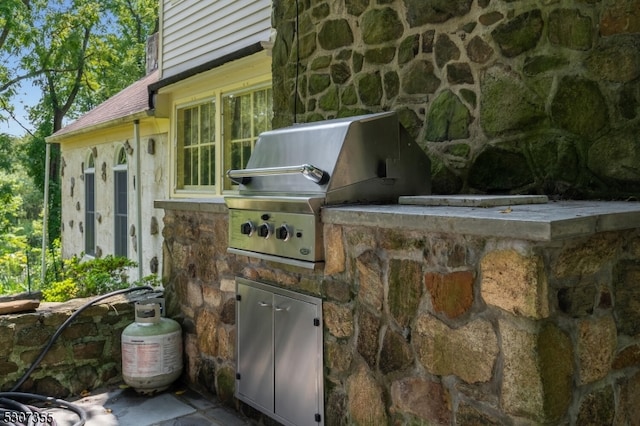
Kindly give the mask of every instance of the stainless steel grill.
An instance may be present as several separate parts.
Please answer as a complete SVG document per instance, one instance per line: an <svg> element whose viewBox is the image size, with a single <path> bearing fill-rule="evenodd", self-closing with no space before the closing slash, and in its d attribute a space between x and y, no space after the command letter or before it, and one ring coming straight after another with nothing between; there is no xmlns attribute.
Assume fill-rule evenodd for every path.
<svg viewBox="0 0 640 426"><path fill-rule="evenodd" d="M430 161L424 152L412 139L398 121L396 113L388 112L298 125L261 133L245 170L228 170L227 176L238 185L238 193L224 196L230 211L229 224L229 251L235 253L312 268L316 267L324 258L320 211L323 206L360 203L397 203L399 196L430 194Z"/></svg>

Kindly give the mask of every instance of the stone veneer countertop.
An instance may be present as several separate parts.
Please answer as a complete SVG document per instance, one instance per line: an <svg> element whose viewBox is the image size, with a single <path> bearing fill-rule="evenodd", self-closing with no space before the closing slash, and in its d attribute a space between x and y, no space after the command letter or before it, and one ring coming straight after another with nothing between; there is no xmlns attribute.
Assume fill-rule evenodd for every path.
<svg viewBox="0 0 640 426"><path fill-rule="evenodd" d="M503 205L493 196L465 196L440 196L422 197L434 199L422 205L389 204L385 205L349 205L329 206L322 209L322 221L327 224L356 225L389 228L420 229L424 231L513 238L540 241L550 241L579 236L586 236L601 232L640 228L640 202L632 201L550 201L543 203L538 199L530 204L517 204L518 197L504 197ZM204 199L160 200L155 202L155 208L223 213L227 211L222 197Z"/></svg>
<svg viewBox="0 0 640 426"><path fill-rule="evenodd" d="M550 201L546 203L530 204L507 204L488 207L465 207L445 205L437 206L411 205L349 205L325 207L322 211L322 221L327 224L354 225L390 228L418 229L424 231L513 238L540 241L550 241L573 237L590 235L601 232L640 228L640 202L610 201Z"/></svg>

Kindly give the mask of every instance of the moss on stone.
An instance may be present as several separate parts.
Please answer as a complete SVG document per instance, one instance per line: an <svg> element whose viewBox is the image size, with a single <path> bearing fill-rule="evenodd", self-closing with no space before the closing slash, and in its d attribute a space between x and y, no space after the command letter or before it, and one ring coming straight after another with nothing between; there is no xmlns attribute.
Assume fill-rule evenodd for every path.
<svg viewBox="0 0 640 426"><path fill-rule="evenodd" d="M446 151L447 153L458 157L467 158L470 152L471 147L467 144L456 144L448 147L447 147Z"/></svg>
<svg viewBox="0 0 640 426"><path fill-rule="evenodd" d="M330 50L336 49L344 46L348 46L353 43L354 37L348 21L343 19L337 20L329 20L324 23L318 35L318 42L323 49Z"/></svg>
<svg viewBox="0 0 640 426"><path fill-rule="evenodd" d="M370 0L351 0L345 3L345 5L348 13L352 15L357 16L361 15L369 6Z"/></svg>
<svg viewBox="0 0 640 426"><path fill-rule="evenodd" d="M369 49L365 53L365 61L370 64L388 64L394 59L396 50L394 47L390 46L388 47Z"/></svg>
<svg viewBox="0 0 640 426"><path fill-rule="evenodd" d="M354 52L352 56L352 66L354 73L358 73L362 71L363 66L364 62L364 55L361 54L357 52Z"/></svg>
<svg viewBox="0 0 640 426"><path fill-rule="evenodd" d="M548 23L548 38L551 43L577 50L587 50L591 48L593 43L593 23L591 18L582 15L578 9L556 9L549 14Z"/></svg>
<svg viewBox="0 0 640 426"><path fill-rule="evenodd" d="M311 10L311 15L317 20L321 20L319 19L325 18L329 15L331 11L329 6L328 4L323 2L319 4Z"/></svg>
<svg viewBox="0 0 640 426"><path fill-rule="evenodd" d="M441 83L440 79L434 74L434 69L432 63L427 61L417 60L407 65L402 74L402 87L404 91L409 94L427 94L436 92Z"/></svg>
<svg viewBox="0 0 640 426"><path fill-rule="evenodd" d="M544 120L546 116L544 108L544 100L535 92L525 85L518 75L508 69L500 67L493 67L486 72L481 82L481 88L482 94L480 108L480 124L488 136L498 136L514 130L522 131L535 126L544 125Z"/></svg>
<svg viewBox="0 0 640 426"><path fill-rule="evenodd" d="M391 71L384 74L384 89L387 99L391 99L399 94L400 80L398 75L396 71Z"/></svg>
<svg viewBox="0 0 640 426"><path fill-rule="evenodd" d="M313 32L299 37L299 42L294 47L294 54L301 59L309 58L315 51L317 47L316 42L316 34L317 33ZM295 53L296 49L299 53Z"/></svg>
<svg viewBox="0 0 640 426"><path fill-rule="evenodd" d="M312 74L309 78L309 94L314 95L324 91L326 89L331 85L331 77L327 74Z"/></svg>
<svg viewBox="0 0 640 426"><path fill-rule="evenodd" d="M469 12L473 0L434 0L430 1L418 0L403 0L407 13L406 17L410 27L415 27L427 24L441 23L457 16L463 16Z"/></svg>
<svg viewBox="0 0 640 426"><path fill-rule="evenodd" d="M343 90L341 97L341 104L344 105L355 105L358 101L357 93L355 87L352 85L346 86Z"/></svg>
<svg viewBox="0 0 640 426"><path fill-rule="evenodd" d="M606 102L597 83L589 80L569 76L562 79L559 84L558 89L551 105L551 113L553 121L561 127L575 134L591 138L608 125L608 116Z"/></svg>
<svg viewBox="0 0 640 426"><path fill-rule="evenodd" d="M378 44L396 40L402 36L404 29L399 17L394 9L387 7L379 9L371 9L362 15L361 22L363 41L367 44Z"/></svg>
<svg viewBox="0 0 640 426"><path fill-rule="evenodd" d="M568 65L569 61L564 57L553 55L538 55L526 59L523 67L524 75L533 76L558 69Z"/></svg>
<svg viewBox="0 0 640 426"><path fill-rule="evenodd" d="M538 349L540 361L540 371L544 393L544 408L546 420L551 423L558 422L567 410L572 399L573 375L573 354L571 338L556 326L548 323L542 329L538 337Z"/></svg>
<svg viewBox="0 0 640 426"><path fill-rule="evenodd" d="M404 64L409 62L412 60L418 55L420 47L420 38L417 34L405 38L400 44L398 51L398 64Z"/></svg>
<svg viewBox="0 0 640 426"><path fill-rule="evenodd" d="M339 98L338 89L335 85L330 87L327 91L319 100L318 105L325 111L337 111L339 108Z"/></svg>
<svg viewBox="0 0 640 426"><path fill-rule="evenodd" d="M393 259L389 261L388 296L389 310L397 322L400 327L408 327L410 319L414 317L420 301L423 292L422 273L421 264L414 261L399 259Z"/></svg>
<svg viewBox="0 0 640 426"><path fill-rule="evenodd" d="M226 368L224 367L217 370L216 379L217 384L216 389L216 393L219 399L228 406L232 406L235 389L235 372L230 368Z"/></svg>
<svg viewBox="0 0 640 426"><path fill-rule="evenodd" d="M376 72L377 73L369 73L361 75L358 79L357 86L359 97L365 106L375 106L379 105L382 98L383 92L382 84L380 74Z"/></svg>
<svg viewBox="0 0 640 426"><path fill-rule="evenodd" d="M515 57L522 53L533 49L537 44L541 37L544 24L541 10L537 9L521 14L509 21L500 25L491 33L493 38L498 45L502 54L506 57Z"/></svg>
<svg viewBox="0 0 640 426"><path fill-rule="evenodd" d="M471 116L469 111L455 94L448 90L441 93L432 103L429 111L427 117L426 139L430 141L441 141L467 138L469 135L469 131L468 127L471 121Z"/></svg>
<svg viewBox="0 0 640 426"><path fill-rule="evenodd" d="M374 112L373 111L368 109L360 108L340 108L337 113L337 117L350 117L354 116L370 114Z"/></svg>
<svg viewBox="0 0 640 426"><path fill-rule="evenodd" d="M323 55L325 56L321 56L314 58L309 68L310 69L315 71L316 70L328 68L331 64L332 58L328 55Z"/></svg>

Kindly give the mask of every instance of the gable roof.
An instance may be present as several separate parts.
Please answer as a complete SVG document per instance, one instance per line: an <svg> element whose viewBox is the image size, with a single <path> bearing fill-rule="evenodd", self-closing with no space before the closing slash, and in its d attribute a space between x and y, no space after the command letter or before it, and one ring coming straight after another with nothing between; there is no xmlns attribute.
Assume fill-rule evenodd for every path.
<svg viewBox="0 0 640 426"><path fill-rule="evenodd" d="M149 111L149 95L148 86L158 80L160 71L156 70L132 84L93 109L80 117L75 121L62 128L49 137L53 139L58 140L60 136L76 133L86 129L110 123L116 120L122 120L139 113Z"/></svg>

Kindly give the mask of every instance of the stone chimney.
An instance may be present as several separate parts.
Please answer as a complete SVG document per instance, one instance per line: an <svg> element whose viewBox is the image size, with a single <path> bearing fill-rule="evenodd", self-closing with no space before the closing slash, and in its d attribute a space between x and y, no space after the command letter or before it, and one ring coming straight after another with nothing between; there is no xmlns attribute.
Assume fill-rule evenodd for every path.
<svg viewBox="0 0 640 426"><path fill-rule="evenodd" d="M158 68L159 44L159 33L157 32L147 37L146 50L146 76Z"/></svg>

